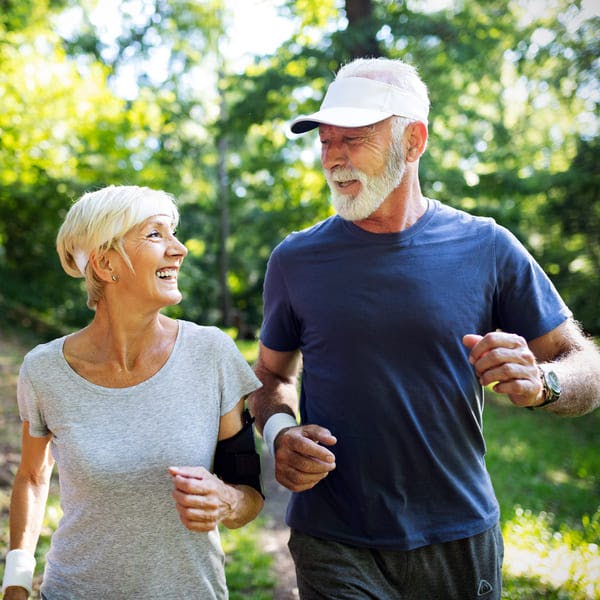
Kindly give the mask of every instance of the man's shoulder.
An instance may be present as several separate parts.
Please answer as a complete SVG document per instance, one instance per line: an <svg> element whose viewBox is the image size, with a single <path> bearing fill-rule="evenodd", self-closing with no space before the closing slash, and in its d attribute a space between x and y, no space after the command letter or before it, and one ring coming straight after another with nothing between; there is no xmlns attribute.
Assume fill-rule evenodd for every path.
<svg viewBox="0 0 600 600"><path fill-rule="evenodd" d="M474 214L469 212L440 203L440 208L438 212L438 232L442 231L446 238L454 240L458 245L461 241L466 244L474 240L491 248L496 256L512 260L517 259L530 260L529 254L522 242L508 227L497 222L493 217Z"/></svg>
<svg viewBox="0 0 600 600"><path fill-rule="evenodd" d="M475 227L490 228L494 228L496 224L495 220L489 216L475 214L464 209L448 205L437 201L438 209L436 214L439 219L469 225Z"/></svg>
<svg viewBox="0 0 600 600"><path fill-rule="evenodd" d="M492 217L474 214L463 209L455 207L436 201L437 206L430 224L426 231L429 237L433 236L443 241L465 241L476 239L481 241L485 240L493 244L498 234L502 229Z"/></svg>
<svg viewBox="0 0 600 600"><path fill-rule="evenodd" d="M304 229L290 232L276 248L277 252L295 251L307 247L321 244L336 234L339 228L338 223L339 217L333 216L316 223Z"/></svg>

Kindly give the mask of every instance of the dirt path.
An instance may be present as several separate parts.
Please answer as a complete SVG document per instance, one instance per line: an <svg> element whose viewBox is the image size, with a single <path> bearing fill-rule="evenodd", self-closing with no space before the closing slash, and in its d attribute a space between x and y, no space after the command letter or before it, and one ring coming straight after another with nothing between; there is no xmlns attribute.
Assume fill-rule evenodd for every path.
<svg viewBox="0 0 600 600"><path fill-rule="evenodd" d="M290 493L275 481L273 459L264 448L261 456L263 473L263 482L266 499L262 514L266 520L266 525L261 542L263 550L273 556L273 573L276 580L276 586L274 591L273 600L297 600L299 596L296 586L295 570L287 546L289 530L284 521L285 512Z"/></svg>

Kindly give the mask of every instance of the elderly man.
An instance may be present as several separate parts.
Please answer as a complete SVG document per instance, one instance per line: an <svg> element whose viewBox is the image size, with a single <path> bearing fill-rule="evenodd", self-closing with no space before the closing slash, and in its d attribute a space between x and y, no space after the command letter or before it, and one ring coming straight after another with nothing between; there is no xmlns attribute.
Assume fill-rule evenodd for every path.
<svg viewBox="0 0 600 600"><path fill-rule="evenodd" d="M582 333L548 278L515 237L491 219L471 216L422 195L418 174L419 160L427 145L428 91L414 68L396 59L357 59L342 68L328 90L319 112L294 120L291 131L301 133L318 128L322 149L322 163L337 215L301 232L292 233L275 249L269 261L264 290L264 319L256 372L264 385L250 399L257 423L276 458L276 478L293 492L286 519L291 529L290 545L302 598L457 599L481 597L500 599L503 549L498 504L485 466L482 428L483 386L494 383L494 390L507 395L516 407L547 410L564 415L580 415L595 409L600 401L600 353ZM296 385L301 362L303 370L298 426Z"/></svg>

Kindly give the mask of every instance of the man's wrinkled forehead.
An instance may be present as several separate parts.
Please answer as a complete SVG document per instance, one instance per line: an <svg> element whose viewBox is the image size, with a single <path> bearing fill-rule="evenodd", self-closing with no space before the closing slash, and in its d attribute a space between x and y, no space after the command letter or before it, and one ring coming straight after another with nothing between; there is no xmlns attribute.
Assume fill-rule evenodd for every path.
<svg viewBox="0 0 600 600"><path fill-rule="evenodd" d="M346 127L322 123L318 125L319 136L325 135L338 134L349 137L356 136L365 136L378 131L384 128L386 124L390 119L388 118L372 124L362 126L350 127Z"/></svg>

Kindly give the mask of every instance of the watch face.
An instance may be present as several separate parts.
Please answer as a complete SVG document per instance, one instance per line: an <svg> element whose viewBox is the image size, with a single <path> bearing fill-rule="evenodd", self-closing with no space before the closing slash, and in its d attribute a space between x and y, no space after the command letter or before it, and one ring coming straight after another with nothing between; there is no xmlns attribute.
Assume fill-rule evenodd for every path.
<svg viewBox="0 0 600 600"><path fill-rule="evenodd" d="M546 377L547 383L551 391L555 394L560 394L561 390L560 383L558 377L554 371L546 371Z"/></svg>

